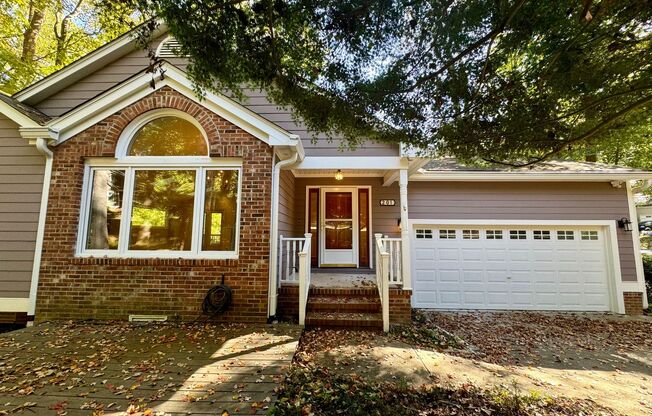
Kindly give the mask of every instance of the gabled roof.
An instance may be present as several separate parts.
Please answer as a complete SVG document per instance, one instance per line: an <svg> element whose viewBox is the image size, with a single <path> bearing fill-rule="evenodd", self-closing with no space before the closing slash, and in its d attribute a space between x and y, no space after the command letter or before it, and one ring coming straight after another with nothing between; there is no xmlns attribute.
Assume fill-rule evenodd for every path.
<svg viewBox="0 0 652 416"><path fill-rule="evenodd" d="M495 164L491 165L466 165L453 158L433 159L425 165L414 178L418 180L466 180L518 180L522 178L528 180L566 180L570 179L585 180L617 180L652 179L652 172L643 170L600 163L566 160L556 160L544 161L527 167L513 167Z"/></svg>
<svg viewBox="0 0 652 416"><path fill-rule="evenodd" d="M47 123L51 118L38 110L30 106L24 104L13 98L2 93L0 93L0 114L3 114L18 124L22 127L32 127L41 126Z"/></svg>
<svg viewBox="0 0 652 416"><path fill-rule="evenodd" d="M165 61L162 67L165 72L162 80L157 80L153 89L151 85L152 81L152 74L142 71L92 99L56 118L47 123L47 127L56 134L56 144L61 143L123 108L134 103L155 91L167 86L210 110L268 144L272 146L282 146L295 147L303 158L303 149L299 137L283 129L227 97L216 93L208 92L201 98L195 93L194 86L183 71Z"/></svg>

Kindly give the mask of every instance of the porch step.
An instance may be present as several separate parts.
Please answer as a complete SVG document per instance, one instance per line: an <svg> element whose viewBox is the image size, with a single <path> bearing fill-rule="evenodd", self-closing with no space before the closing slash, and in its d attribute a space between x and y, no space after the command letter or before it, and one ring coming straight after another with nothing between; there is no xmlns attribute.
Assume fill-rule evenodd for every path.
<svg viewBox="0 0 652 416"><path fill-rule="evenodd" d="M382 315L379 313L362 313L340 312L308 312L306 318L306 327L327 327L350 328L379 329L383 328Z"/></svg>
<svg viewBox="0 0 652 416"><path fill-rule="evenodd" d="M307 312L328 312L333 313L340 312L363 313L380 313L381 309L380 298L376 295L375 297L338 295L336 296L329 296L320 295L316 296L310 296L308 299Z"/></svg>
<svg viewBox="0 0 652 416"><path fill-rule="evenodd" d="M371 298L378 297L379 295L377 287L373 286L372 287L358 288L344 288L322 287L311 287L309 291L309 297L318 296L323 296L338 297L342 296L351 297L356 297Z"/></svg>

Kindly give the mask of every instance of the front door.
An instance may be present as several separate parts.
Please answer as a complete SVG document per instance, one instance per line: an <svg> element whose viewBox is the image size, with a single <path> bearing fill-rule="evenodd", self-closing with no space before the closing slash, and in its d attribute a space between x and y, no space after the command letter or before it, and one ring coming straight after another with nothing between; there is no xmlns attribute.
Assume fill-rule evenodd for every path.
<svg viewBox="0 0 652 416"><path fill-rule="evenodd" d="M342 188L322 188L320 198L321 204L320 244L321 250L320 267L358 267L358 193L357 188Z"/></svg>

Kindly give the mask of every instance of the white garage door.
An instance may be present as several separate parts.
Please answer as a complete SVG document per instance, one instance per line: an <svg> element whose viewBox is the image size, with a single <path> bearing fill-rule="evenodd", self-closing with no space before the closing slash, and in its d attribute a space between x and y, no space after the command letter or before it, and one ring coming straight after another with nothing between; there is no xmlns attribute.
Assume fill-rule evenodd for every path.
<svg viewBox="0 0 652 416"><path fill-rule="evenodd" d="M522 227L462 226L423 226L415 225L412 231L412 256L413 306L421 308L468 309L563 310L576 311L610 311L610 302L604 231L599 228Z"/></svg>

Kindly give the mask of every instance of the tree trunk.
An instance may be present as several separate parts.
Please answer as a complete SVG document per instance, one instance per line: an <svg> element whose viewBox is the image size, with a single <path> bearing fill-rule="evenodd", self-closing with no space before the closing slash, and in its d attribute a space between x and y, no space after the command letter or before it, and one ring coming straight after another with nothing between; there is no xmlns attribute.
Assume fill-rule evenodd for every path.
<svg viewBox="0 0 652 416"><path fill-rule="evenodd" d="M23 43L22 48L21 61L27 63L31 63L34 59L36 48L36 43L45 15L45 2L41 0L32 0L30 3L30 7L28 25L26 29L23 33Z"/></svg>

